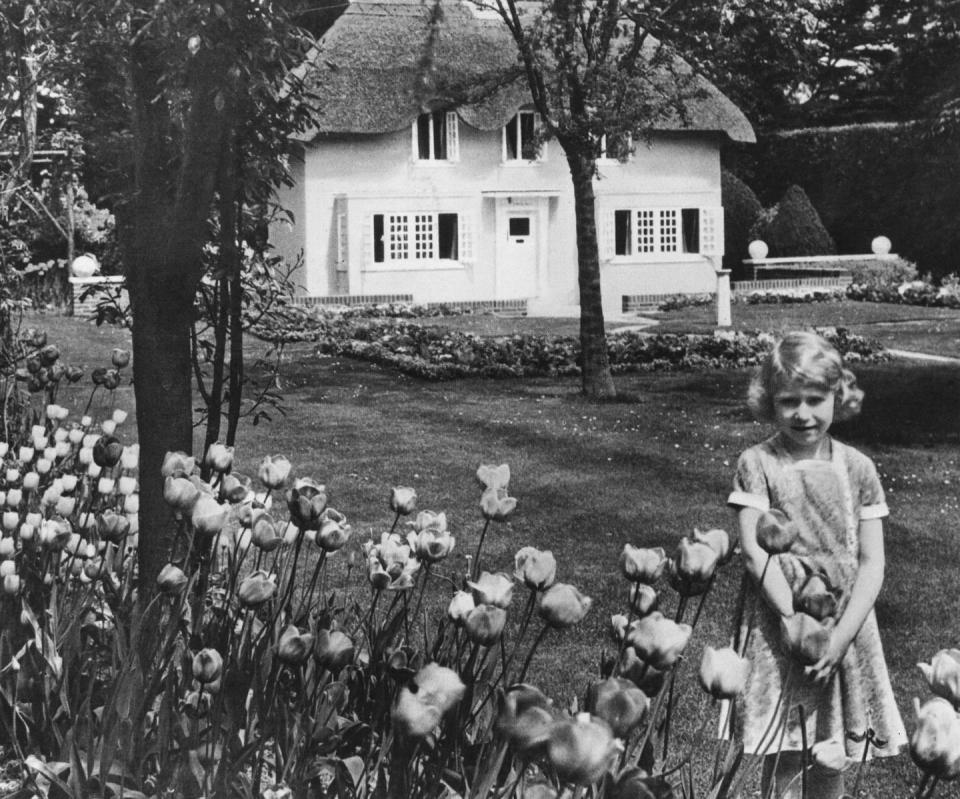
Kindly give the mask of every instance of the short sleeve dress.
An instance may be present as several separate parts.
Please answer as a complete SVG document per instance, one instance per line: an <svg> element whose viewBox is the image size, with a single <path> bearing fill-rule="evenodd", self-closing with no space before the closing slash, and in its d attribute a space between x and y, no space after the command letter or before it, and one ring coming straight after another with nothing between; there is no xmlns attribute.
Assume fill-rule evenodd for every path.
<svg viewBox="0 0 960 799"><path fill-rule="evenodd" d="M875 614L872 608L836 673L825 687L805 678L802 667L782 647L779 616L764 601L754 580L745 575L740 635L742 641L751 618L754 624L745 655L751 663L751 676L734 715L734 727L749 754L803 749L797 704L804 708L807 746L822 740L845 741L849 757L862 758L864 745L848 738L847 732L863 734L870 727L887 745L881 749L871 748L870 756L896 755L908 740L890 683ZM849 596L858 568L859 520L885 517L889 513L874 463L859 451L830 438L830 457L826 460L793 460L776 435L742 453L728 503L735 508L778 509L799 526L799 537L790 552L778 556L785 576L796 592L811 573L820 574L838 595L840 611ZM788 709L786 729L782 725L784 706ZM786 684L789 696L782 696Z"/></svg>

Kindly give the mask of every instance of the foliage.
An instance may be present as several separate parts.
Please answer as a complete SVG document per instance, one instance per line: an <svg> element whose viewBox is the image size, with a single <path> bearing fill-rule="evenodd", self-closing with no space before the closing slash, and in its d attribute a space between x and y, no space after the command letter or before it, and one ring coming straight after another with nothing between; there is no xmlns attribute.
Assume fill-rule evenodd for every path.
<svg viewBox="0 0 960 799"><path fill-rule="evenodd" d="M763 240L768 244L770 257L811 256L836 254L836 246L823 224L816 210L803 189L796 185L790 185L777 204L759 217L750 234L750 238Z"/></svg>
<svg viewBox="0 0 960 799"><path fill-rule="evenodd" d="M754 192L748 185L725 167L721 172L721 194L724 213L724 268L731 269L734 277L738 278L743 267L742 260L746 257L752 229L762 210L762 205Z"/></svg>
<svg viewBox="0 0 960 799"><path fill-rule="evenodd" d="M763 202L770 203L792 183L805 189L841 253L869 253L872 238L883 234L891 239L895 252L917 264L920 271L938 277L960 270L960 234L954 222L960 210L955 188L960 178L960 141L955 137L929 137L921 124L880 124L812 129L760 136L757 145L729 150L728 167L755 189Z"/></svg>
<svg viewBox="0 0 960 799"><path fill-rule="evenodd" d="M874 287L887 286L898 286L903 283L915 280L918 276L916 265L901 257L874 258L844 262L844 269L850 273L854 284Z"/></svg>
<svg viewBox="0 0 960 799"><path fill-rule="evenodd" d="M842 301L847 295L847 288L830 289L826 288L800 288L798 289L755 289L744 292L734 292L733 297L733 302L744 303L753 305L762 304L782 304Z"/></svg>
<svg viewBox="0 0 960 799"><path fill-rule="evenodd" d="M943 278L938 287L928 276L918 279L901 282L880 283L882 282L854 283L847 287L847 296L851 299L863 301L950 308L960 308L960 278L954 274Z"/></svg>
<svg viewBox="0 0 960 799"><path fill-rule="evenodd" d="M657 310L664 311L677 310L688 307L696 307L709 305L715 302L715 295L711 293L705 293L701 294L680 294L672 295L661 300L657 306Z"/></svg>

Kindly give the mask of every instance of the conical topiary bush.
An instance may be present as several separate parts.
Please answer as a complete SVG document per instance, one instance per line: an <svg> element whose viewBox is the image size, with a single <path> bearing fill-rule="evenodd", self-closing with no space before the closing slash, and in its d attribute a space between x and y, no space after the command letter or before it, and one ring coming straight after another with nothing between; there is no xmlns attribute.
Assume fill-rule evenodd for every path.
<svg viewBox="0 0 960 799"><path fill-rule="evenodd" d="M836 244L824 226L815 208L802 188L796 185L790 185L787 189L777 205L762 215L761 222L754 228L755 237L762 239L769 245L769 257L783 257L825 255L836 254Z"/></svg>

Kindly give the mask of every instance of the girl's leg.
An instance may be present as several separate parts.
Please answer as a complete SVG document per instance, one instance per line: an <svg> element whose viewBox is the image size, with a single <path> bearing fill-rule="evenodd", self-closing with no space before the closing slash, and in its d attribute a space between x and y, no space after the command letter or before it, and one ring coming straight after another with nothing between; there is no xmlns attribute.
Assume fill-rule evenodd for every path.
<svg viewBox="0 0 960 799"><path fill-rule="evenodd" d="M764 757L761 786L761 799L801 799L802 793L801 764L801 752L782 752L778 762L775 753ZM843 773L814 764L807 770L807 799L840 799L844 792Z"/></svg>

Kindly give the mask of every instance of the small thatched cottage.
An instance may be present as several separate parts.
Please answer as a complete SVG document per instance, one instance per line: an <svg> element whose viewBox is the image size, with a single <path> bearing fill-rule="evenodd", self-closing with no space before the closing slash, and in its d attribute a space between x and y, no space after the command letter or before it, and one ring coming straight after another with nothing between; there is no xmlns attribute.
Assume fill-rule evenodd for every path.
<svg viewBox="0 0 960 799"><path fill-rule="evenodd" d="M578 305L577 262L571 177L556 141L536 148L537 115L532 111L524 78L494 90L482 90L516 67L515 45L501 20L461 0L443 0L440 19L432 17L434 3L421 0L354 0L322 40L305 73L319 110L315 129L303 138L303 157L295 166L296 185L281 201L294 212L294 225L274 228L272 240L290 258L302 252L304 267L299 279L308 297L385 299L408 296L416 302L525 301L528 314L574 314ZM752 128L742 113L712 85L700 80L702 89L687 106L686 120L662 119L649 142L639 142L627 160L603 159L595 186L605 314L620 314L625 297L713 291L724 244L720 190L720 149L723 139L754 141Z"/></svg>

